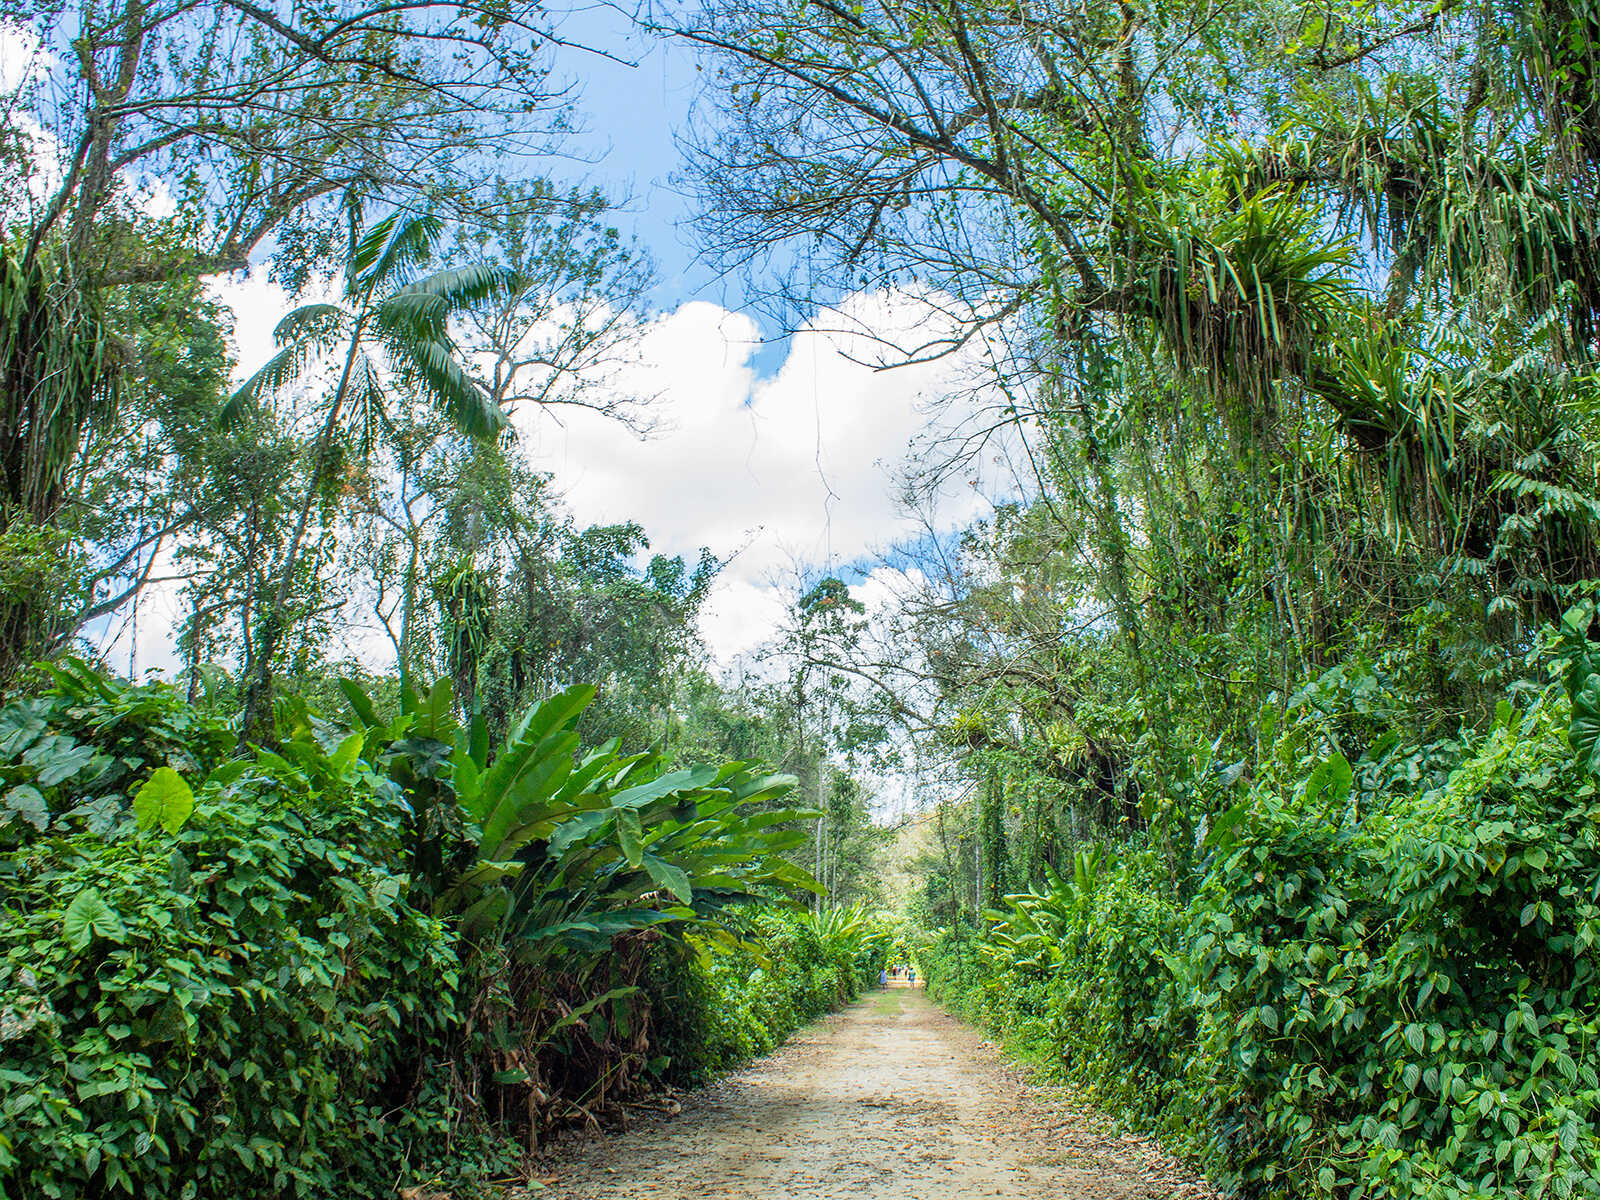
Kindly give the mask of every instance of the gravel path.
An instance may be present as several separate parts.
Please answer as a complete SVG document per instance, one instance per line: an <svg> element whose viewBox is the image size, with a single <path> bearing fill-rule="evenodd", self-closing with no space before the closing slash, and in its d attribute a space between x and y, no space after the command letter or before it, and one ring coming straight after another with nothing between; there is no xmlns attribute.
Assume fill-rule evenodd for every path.
<svg viewBox="0 0 1600 1200"><path fill-rule="evenodd" d="M994 1196L1047 1200L1145 1200L1212 1197L1212 1193L1157 1150L1135 1139L1117 1136L1102 1118L1070 1106L1058 1091L1028 1087L975 1032L939 1011L920 991L878 991L796 1035L782 1050L702 1091L682 1096L682 1115L647 1117L621 1136L590 1138L556 1147L541 1196L558 1200L779 1200L785 1197L920 1200Z"/></svg>

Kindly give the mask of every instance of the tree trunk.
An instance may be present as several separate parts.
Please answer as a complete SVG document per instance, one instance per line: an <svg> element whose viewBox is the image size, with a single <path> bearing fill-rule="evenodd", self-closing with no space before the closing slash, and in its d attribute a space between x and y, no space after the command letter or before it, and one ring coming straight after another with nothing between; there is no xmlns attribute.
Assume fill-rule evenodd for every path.
<svg viewBox="0 0 1600 1200"><path fill-rule="evenodd" d="M262 742L270 740L272 733L273 667L287 624L286 606L311 512L322 484L326 461L348 391L354 364L358 356L364 320L358 320L351 334L351 341L338 386L314 447L311 471L292 535L281 562L273 595L260 620L254 646L254 669L247 682L238 745L240 750L251 741Z"/></svg>

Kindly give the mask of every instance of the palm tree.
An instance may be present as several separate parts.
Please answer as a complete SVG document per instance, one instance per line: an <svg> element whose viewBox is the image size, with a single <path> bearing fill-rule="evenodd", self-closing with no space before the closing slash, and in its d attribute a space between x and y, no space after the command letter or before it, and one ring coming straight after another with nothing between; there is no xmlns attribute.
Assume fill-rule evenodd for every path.
<svg viewBox="0 0 1600 1200"><path fill-rule="evenodd" d="M394 213L364 230L360 208L352 204L341 302L305 304L286 315L273 332L279 352L236 391L223 411L223 421L236 421L249 405L308 380L323 368L338 364L337 382L328 393L304 494L288 544L274 570L273 593L260 610L255 637L249 640L242 672L246 685L240 743L259 731L270 716L273 662L288 626L288 601L311 513L324 483L336 437L351 431L364 451L393 396L420 399L438 407L464 435L490 439L506 428L506 416L461 362L449 331L450 317L506 288L511 280L505 268L482 262L426 273L444 226L435 216Z"/></svg>

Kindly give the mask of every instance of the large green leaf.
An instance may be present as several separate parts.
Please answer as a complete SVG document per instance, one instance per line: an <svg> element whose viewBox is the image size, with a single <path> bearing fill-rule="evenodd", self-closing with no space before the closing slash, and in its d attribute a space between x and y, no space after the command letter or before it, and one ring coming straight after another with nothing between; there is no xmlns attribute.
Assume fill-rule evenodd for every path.
<svg viewBox="0 0 1600 1200"><path fill-rule="evenodd" d="M582 760L563 784L555 799L565 803L573 803L580 795L591 794L596 803L605 803L605 797L602 791L593 786L614 773L618 760L615 752L617 741L613 739L599 750L592 752Z"/></svg>
<svg viewBox="0 0 1600 1200"><path fill-rule="evenodd" d="M441 678L424 694L416 699L408 707L414 721L413 727L417 736L451 743L458 728L454 712L453 690L449 678Z"/></svg>
<svg viewBox="0 0 1600 1200"><path fill-rule="evenodd" d="M50 813L43 795L34 787L24 784L11 788L6 794L0 809L0 826L6 824L15 816L19 816L41 833L49 826Z"/></svg>
<svg viewBox="0 0 1600 1200"><path fill-rule="evenodd" d="M682 902L687 903L693 899L693 887L687 873L677 865L663 860L652 854L644 854L642 860L647 874L658 886L665 889Z"/></svg>
<svg viewBox="0 0 1600 1200"><path fill-rule="evenodd" d="M475 763L484 764L488 762L490 746L490 733L487 721L480 713L475 713L472 717L467 730L467 751Z"/></svg>
<svg viewBox="0 0 1600 1200"><path fill-rule="evenodd" d="M78 743L68 736L57 735L38 742L23 755L23 761L38 769L37 781L40 786L53 787L72 778L88 767L97 754L93 746Z"/></svg>
<svg viewBox="0 0 1600 1200"><path fill-rule="evenodd" d="M560 823L548 840L548 850L551 855L559 858L572 847L583 841L605 825L612 818L610 809L577 814Z"/></svg>
<svg viewBox="0 0 1600 1200"><path fill-rule="evenodd" d="M765 864L766 873L777 881L800 887L820 895L825 894L825 889L810 873L802 868L781 859L777 859Z"/></svg>
<svg viewBox="0 0 1600 1200"><path fill-rule="evenodd" d="M1316 804L1326 791L1329 804L1342 803L1349 795L1353 781L1352 768L1343 755L1335 752L1313 769L1307 780L1305 791L1305 804L1309 807Z"/></svg>
<svg viewBox="0 0 1600 1200"><path fill-rule="evenodd" d="M0 709L0 753L8 757L18 756L48 731L47 717L35 709L44 707L48 702L40 700L14 702Z"/></svg>
<svg viewBox="0 0 1600 1200"><path fill-rule="evenodd" d="M711 766L685 769L666 774L648 782L631 787L617 793L612 799L613 804L620 807L642 807L660 799L703 788L716 778L717 770Z"/></svg>
<svg viewBox="0 0 1600 1200"><path fill-rule="evenodd" d="M451 759L449 780L458 804L468 813L479 812L482 794L483 772L480 766L481 760L471 754L466 736L459 736Z"/></svg>
<svg viewBox="0 0 1600 1200"><path fill-rule="evenodd" d="M749 831L761 830L772 825L791 821L804 820L815 821L822 815L819 809L781 809L757 814L744 822L744 828Z"/></svg>
<svg viewBox="0 0 1600 1200"><path fill-rule="evenodd" d="M581 919L573 919L547 925L530 927L520 935L524 940L537 942L565 938L577 934L607 938L661 924L673 919L671 914L649 909L621 909Z"/></svg>
<svg viewBox="0 0 1600 1200"><path fill-rule="evenodd" d="M494 764L485 774L479 795L470 812L486 825L494 808L517 789L519 779L524 773L535 771L548 756L550 736L573 721L593 699L596 690L591 686L582 685L567 689L534 708L512 731Z"/></svg>
<svg viewBox="0 0 1600 1200"><path fill-rule="evenodd" d="M349 679L339 679L338 684L352 710L364 726L375 727L383 724L371 699L359 684Z"/></svg>
<svg viewBox="0 0 1600 1200"><path fill-rule="evenodd" d="M1573 699L1569 736L1579 764L1590 773L1600 774L1600 674L1589 674Z"/></svg>
<svg viewBox="0 0 1600 1200"><path fill-rule="evenodd" d="M488 810L483 819L479 855L483 859L501 859L509 855L534 832L528 826L559 818L560 809L549 804L572 768L572 755L579 741L575 732L553 737L543 745L514 756L515 771L497 775L493 768L485 775L480 791ZM509 836L517 830L519 837Z"/></svg>
<svg viewBox="0 0 1600 1200"><path fill-rule="evenodd" d="M510 893L501 888L493 888L483 892L465 908L461 915L462 928L474 934L498 925L507 913L510 903ZM441 900L441 905L459 906L461 894L465 894L468 889L462 889L456 896L448 895Z"/></svg>
<svg viewBox="0 0 1600 1200"><path fill-rule="evenodd" d="M69 947L76 952L83 952L95 938L121 942L126 936L125 928L119 916L106 902L97 890L92 888L79 893L68 906L63 917L63 935Z"/></svg>
<svg viewBox="0 0 1600 1200"><path fill-rule="evenodd" d="M640 865L643 853L643 834L639 815L636 810L624 808L617 811L616 824L620 845L625 859L630 866L635 868Z"/></svg>
<svg viewBox="0 0 1600 1200"><path fill-rule="evenodd" d="M799 786L795 776L786 773L753 777L730 784L734 795L741 803L752 804L759 803L785 795Z"/></svg>
<svg viewBox="0 0 1600 1200"><path fill-rule="evenodd" d="M782 852L796 847L808 841L811 836L806 830L783 830L765 835L764 839L759 843L766 852L771 853Z"/></svg>
<svg viewBox="0 0 1600 1200"><path fill-rule="evenodd" d="M574 722L594 699L597 690L594 686L585 684L570 687L544 701L533 709L524 725L523 736L536 740L544 738L556 730L564 728Z"/></svg>
<svg viewBox="0 0 1600 1200"><path fill-rule="evenodd" d="M169 767L159 767L134 796L133 808L138 828L146 832L159 824L168 834L176 834L189 819L194 807L194 796L189 786L176 771Z"/></svg>

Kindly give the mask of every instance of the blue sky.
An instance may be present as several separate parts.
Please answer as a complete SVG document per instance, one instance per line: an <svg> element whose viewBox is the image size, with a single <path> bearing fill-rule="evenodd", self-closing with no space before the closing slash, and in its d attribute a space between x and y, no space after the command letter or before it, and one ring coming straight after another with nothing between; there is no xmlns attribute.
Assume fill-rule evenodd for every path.
<svg viewBox="0 0 1600 1200"><path fill-rule="evenodd" d="M565 39L606 52L600 55L570 46L557 51L557 77L573 80L581 132L574 140L574 152L583 161L570 163L571 172L626 200L617 224L637 237L657 264L660 277L653 299L659 309L668 310L698 299L737 312L748 308L743 279L736 276L721 277L702 261L692 218L693 202L673 179L684 166L677 139L707 81L695 49L687 43L646 32L616 7L603 5L580 7L560 22ZM783 361L787 339L763 324L762 335L770 340L758 349L754 363L764 375L775 371Z"/></svg>

